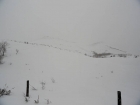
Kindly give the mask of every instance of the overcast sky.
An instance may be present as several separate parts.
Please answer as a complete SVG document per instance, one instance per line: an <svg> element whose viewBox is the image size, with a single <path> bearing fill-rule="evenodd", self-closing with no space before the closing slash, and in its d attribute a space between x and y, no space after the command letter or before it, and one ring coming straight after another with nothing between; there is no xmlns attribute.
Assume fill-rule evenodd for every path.
<svg viewBox="0 0 140 105"><path fill-rule="evenodd" d="M69 40L87 44L88 43L104 42L105 43L113 46L136 54L140 54L140 4L139 0L0 0L0 34L1 38L15 39L19 39L26 40L31 39L33 40L45 36L51 36L55 37Z"/></svg>

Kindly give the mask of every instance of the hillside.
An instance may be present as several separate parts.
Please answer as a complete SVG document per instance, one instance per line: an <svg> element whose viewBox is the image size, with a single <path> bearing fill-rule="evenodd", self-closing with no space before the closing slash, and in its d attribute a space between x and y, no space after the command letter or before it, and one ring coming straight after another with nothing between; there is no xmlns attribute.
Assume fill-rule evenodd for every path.
<svg viewBox="0 0 140 105"><path fill-rule="evenodd" d="M5 41L9 43L7 50L2 61L3 64L0 63L0 105L36 105L34 104L43 105L117 105L117 91L121 91L122 95L122 105L140 105L140 63L140 47L139 49L140 41L140 0L0 0L0 43ZM29 79L29 93L30 97L26 98L26 83ZM39 103L34 103L38 100L39 98Z"/></svg>
<svg viewBox="0 0 140 105"><path fill-rule="evenodd" d="M39 45L35 45L22 43L12 42L14 41L8 41L9 45L7 53L4 59L4 64L0 65L0 88L4 88L6 83L7 89L11 89L12 93L8 96L4 96L0 97L0 105L23 105L27 104L34 105L34 100L36 100L39 94L39 105L47 104L47 101L44 99L49 99L51 105L91 105L95 104L102 105L108 105L117 104L117 91L122 91L122 99L123 105L137 105L139 102L140 86L139 82L140 76L139 78L140 73L139 69L140 67L139 63L140 61L139 57L137 58L132 57L122 58L118 57L110 58L98 58L88 57L82 54L61 50L56 48ZM24 94L26 91L26 82L28 79L30 82L30 97L29 102L25 102ZM43 89L41 83L46 83ZM16 54L16 49L18 49L20 53ZM38 89L33 91L32 86Z"/></svg>
<svg viewBox="0 0 140 105"><path fill-rule="evenodd" d="M74 53L78 53L89 57L99 58L114 57L132 57L136 58L140 56L138 55L129 53L129 52L122 50L119 49L106 44L101 42L97 42L92 44L87 44L81 43L70 41L64 39L47 36L43 36L45 37L42 37L38 39L31 41L27 40L29 41L12 40L8 40L16 43L24 44L28 44L34 46L40 46L45 47L52 48L60 50Z"/></svg>

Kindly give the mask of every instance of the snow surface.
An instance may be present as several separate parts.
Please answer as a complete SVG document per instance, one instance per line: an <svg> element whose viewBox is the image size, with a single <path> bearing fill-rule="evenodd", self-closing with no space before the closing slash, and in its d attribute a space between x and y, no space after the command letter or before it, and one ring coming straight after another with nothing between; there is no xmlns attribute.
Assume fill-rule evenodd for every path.
<svg viewBox="0 0 140 105"><path fill-rule="evenodd" d="M0 65L0 89L6 88L11 90L13 92L8 96L4 96L0 97L0 105L35 105L34 100L37 100L39 94L39 105L47 105L47 99L49 99L51 105L117 105L117 91L122 91L122 105L140 105L140 57L135 58L135 55L139 55L140 51L139 47L140 43L140 0L66 0L0 0L0 42L6 40L9 44L6 55L3 60L4 63ZM103 58L93 58L93 51L100 53L127 54L127 57L117 57L119 56ZM25 102L26 84L27 79L30 81L30 95L29 102ZM43 90L41 83L45 83L45 87ZM20 50L16 55L16 49ZM37 89L33 91L32 86Z"/></svg>
<svg viewBox="0 0 140 105"><path fill-rule="evenodd" d="M117 105L117 91L122 91L122 105L136 105L140 104L140 81L139 83L140 77L140 67L139 63L140 61L139 57L135 59L133 56L125 58L116 57L112 58L97 58L89 57L79 53L74 52L70 52L65 50L47 46L40 45L39 42L35 45L29 44L30 42L27 44L9 40L8 42L9 44L6 55L4 59L4 64L0 65L0 88L5 88L5 83L12 92L9 96L4 96L0 97L0 105L24 105L26 104L31 105L35 105L34 100L37 100L39 94L39 103L37 104L44 105L48 102L44 99L48 99L51 101L50 105L95 105L93 104L100 105ZM30 97L29 102L25 102L24 93L26 93L26 82L28 79L30 82ZM45 82L45 89L42 89L41 82ZM16 49L18 49L20 53L16 54ZM38 90L32 90L32 86L36 88ZM53 45L54 40L51 45L55 47L55 42ZM66 43L61 43L68 47Z"/></svg>

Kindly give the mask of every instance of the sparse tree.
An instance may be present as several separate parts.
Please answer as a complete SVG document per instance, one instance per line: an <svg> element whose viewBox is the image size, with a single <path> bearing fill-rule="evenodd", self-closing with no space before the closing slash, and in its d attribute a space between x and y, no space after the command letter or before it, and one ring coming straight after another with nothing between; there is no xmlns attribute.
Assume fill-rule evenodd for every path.
<svg viewBox="0 0 140 105"><path fill-rule="evenodd" d="M5 40L5 42L1 42L0 45L0 55L4 56L6 51L6 48L8 44Z"/></svg>
<svg viewBox="0 0 140 105"><path fill-rule="evenodd" d="M2 61L4 54L5 56L6 48L8 44L5 40L4 42L0 42L0 64L2 64Z"/></svg>

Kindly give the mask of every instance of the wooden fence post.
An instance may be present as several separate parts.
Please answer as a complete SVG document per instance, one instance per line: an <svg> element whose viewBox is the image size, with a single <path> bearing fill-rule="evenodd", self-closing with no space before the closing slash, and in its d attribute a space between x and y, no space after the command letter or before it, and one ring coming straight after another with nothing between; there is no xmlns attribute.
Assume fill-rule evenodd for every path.
<svg viewBox="0 0 140 105"><path fill-rule="evenodd" d="M122 105L121 98L121 91L116 92L118 93L118 105Z"/></svg>
<svg viewBox="0 0 140 105"><path fill-rule="evenodd" d="M27 80L27 84L26 91L26 97L29 97L29 80Z"/></svg>

